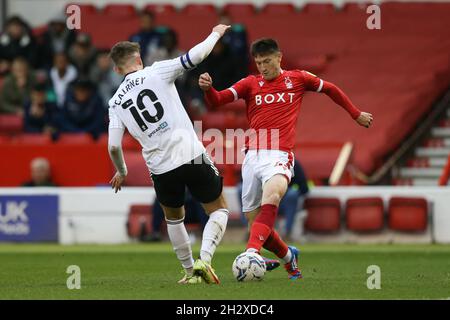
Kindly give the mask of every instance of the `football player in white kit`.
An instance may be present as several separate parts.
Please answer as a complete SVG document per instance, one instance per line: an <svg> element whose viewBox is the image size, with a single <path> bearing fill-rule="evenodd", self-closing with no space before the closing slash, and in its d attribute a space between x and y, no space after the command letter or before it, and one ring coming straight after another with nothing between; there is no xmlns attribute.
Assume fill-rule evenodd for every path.
<svg viewBox="0 0 450 320"><path fill-rule="evenodd" d="M142 153L153 179L156 195L164 211L169 237L175 252L186 273L179 283L188 284L200 283L202 279L207 283L216 283L220 282L211 265L211 261L217 246L221 240L226 228L229 212L222 194L222 178L207 154L204 147L197 137L190 120L181 102L174 83L175 79L184 72L193 68L207 57L216 43L230 27L225 25L217 25L212 29L212 33L203 41L178 58L157 62L148 67L144 67L140 54L139 44L126 41L117 43L111 50L110 56L115 65L115 71L124 76L124 80L109 102L109 136L108 147L110 156L117 171L110 182L115 192L119 191L127 174L127 168L122 154L121 142L125 128L142 145ZM201 202L209 218L203 232L200 256L194 263L189 237L184 225L184 196L186 186L197 200Z"/></svg>

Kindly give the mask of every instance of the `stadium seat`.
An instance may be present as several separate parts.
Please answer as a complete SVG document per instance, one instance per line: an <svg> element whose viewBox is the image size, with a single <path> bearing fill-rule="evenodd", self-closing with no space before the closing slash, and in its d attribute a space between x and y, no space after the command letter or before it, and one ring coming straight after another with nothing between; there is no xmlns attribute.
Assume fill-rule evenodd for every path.
<svg viewBox="0 0 450 320"><path fill-rule="evenodd" d="M173 4L148 4L144 6L143 10L151 12L156 15L175 14L177 10Z"/></svg>
<svg viewBox="0 0 450 320"><path fill-rule="evenodd" d="M102 13L105 15L112 17L132 17L137 15L136 8L131 4L107 4L103 9Z"/></svg>
<svg viewBox="0 0 450 320"><path fill-rule="evenodd" d="M346 201L346 207L345 211L346 215L346 225L349 230L360 232L367 232L378 231L383 228L384 208L383 203L383 199L379 197L375 197L371 198L351 198Z"/></svg>
<svg viewBox="0 0 450 320"><path fill-rule="evenodd" d="M214 128L224 131L228 128L234 128L235 122L234 123L235 118L234 114L231 112L209 112L202 116L202 124L203 130Z"/></svg>
<svg viewBox="0 0 450 320"><path fill-rule="evenodd" d="M98 11L96 6L92 4L85 4L71 3L67 5L66 8L73 4L77 5L80 9L81 14L82 16L87 15L92 15L97 13Z"/></svg>
<svg viewBox="0 0 450 320"><path fill-rule="evenodd" d="M244 16L251 16L255 14L256 10L254 4L250 3L228 3L223 6L222 11L223 12L229 15L233 20L238 19Z"/></svg>
<svg viewBox="0 0 450 320"><path fill-rule="evenodd" d="M294 5L291 3L267 3L262 7L261 12L263 14L280 16L278 15L287 15L296 13L296 9Z"/></svg>
<svg viewBox="0 0 450 320"><path fill-rule="evenodd" d="M24 134L16 135L11 141L12 143L19 144L24 144L43 145L47 145L52 143L52 140L51 135L47 134L33 133L22 133Z"/></svg>
<svg viewBox="0 0 450 320"><path fill-rule="evenodd" d="M23 129L23 120L22 116L11 114L2 114L4 115L0 115L0 134L12 134L21 133Z"/></svg>
<svg viewBox="0 0 450 320"><path fill-rule="evenodd" d="M305 222L305 226L306 230L319 233L330 233L339 231L340 229L341 208L339 199L335 198L306 198L304 205L304 207L307 211L307 217Z"/></svg>
<svg viewBox="0 0 450 320"><path fill-rule="evenodd" d="M335 14L335 6L331 3L308 3L301 9L301 13L311 15L331 15Z"/></svg>
<svg viewBox="0 0 450 320"><path fill-rule="evenodd" d="M181 13L181 14L190 15L215 15L217 14L217 10L214 4L196 4L190 3L192 4L187 4L182 8Z"/></svg>
<svg viewBox="0 0 450 320"><path fill-rule="evenodd" d="M135 186L148 187L153 185L153 180L150 178L150 174L147 166L141 152L135 151L124 151L124 158L127 165L128 173L127 178L125 181L125 185L130 186Z"/></svg>
<svg viewBox="0 0 450 320"><path fill-rule="evenodd" d="M241 99L239 99L235 101L224 105L220 107L220 110L223 111L229 111L233 112L237 114L245 113L246 111L246 104L245 100Z"/></svg>
<svg viewBox="0 0 450 320"><path fill-rule="evenodd" d="M389 228L393 230L416 232L425 231L427 227L428 215L428 204L426 199L418 197L392 197L389 201L388 217L389 223Z"/></svg>
<svg viewBox="0 0 450 320"><path fill-rule="evenodd" d="M139 142L135 139L128 133L125 133L122 140L122 146L124 150L128 150L141 151L142 149L142 148Z"/></svg>
<svg viewBox="0 0 450 320"><path fill-rule="evenodd" d="M368 6L369 6L373 3L367 2L368 3L363 3L357 2L359 3L352 2L348 2L344 4L342 8L342 12L346 13L348 15L353 15L357 16L363 14L367 15L366 11Z"/></svg>
<svg viewBox="0 0 450 320"><path fill-rule="evenodd" d="M61 134L60 134L57 140L57 144L79 144L77 145L84 144L91 144L95 143L93 138L90 134L86 133L63 133Z"/></svg>
<svg viewBox="0 0 450 320"><path fill-rule="evenodd" d="M0 135L0 144L2 144L9 143L10 141L10 137L5 135Z"/></svg>
<svg viewBox="0 0 450 320"><path fill-rule="evenodd" d="M130 206L130 209L128 214L127 225L126 224L127 229L127 233L129 237L136 239L142 239L152 231L152 223L151 219L152 215L152 206L150 205L135 204Z"/></svg>

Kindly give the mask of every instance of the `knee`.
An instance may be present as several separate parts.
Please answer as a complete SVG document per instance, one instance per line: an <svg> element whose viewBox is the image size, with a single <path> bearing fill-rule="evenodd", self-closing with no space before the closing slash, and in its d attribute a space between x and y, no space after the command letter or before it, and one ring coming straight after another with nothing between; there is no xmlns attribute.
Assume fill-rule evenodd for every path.
<svg viewBox="0 0 450 320"><path fill-rule="evenodd" d="M280 202L281 202L282 196L280 194L276 193L272 193L272 194L267 195L263 204L270 204L274 205L279 206Z"/></svg>

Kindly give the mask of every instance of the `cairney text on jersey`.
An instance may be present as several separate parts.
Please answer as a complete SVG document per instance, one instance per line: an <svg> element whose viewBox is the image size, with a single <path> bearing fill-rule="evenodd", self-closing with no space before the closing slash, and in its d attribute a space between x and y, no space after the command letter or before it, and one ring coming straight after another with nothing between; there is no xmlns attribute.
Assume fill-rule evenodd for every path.
<svg viewBox="0 0 450 320"><path fill-rule="evenodd" d="M127 79L127 84L123 89L122 87L121 93L118 94L118 99L120 100L116 100L113 102L117 105L120 105L122 101L122 99L127 92L136 86L143 84L144 80L145 82L146 77L139 77L141 78L131 79Z"/></svg>

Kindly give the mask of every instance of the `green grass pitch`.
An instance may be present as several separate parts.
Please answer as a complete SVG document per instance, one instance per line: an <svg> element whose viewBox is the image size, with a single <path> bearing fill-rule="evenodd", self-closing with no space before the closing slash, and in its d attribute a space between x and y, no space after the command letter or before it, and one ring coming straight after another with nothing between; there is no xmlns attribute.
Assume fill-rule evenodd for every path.
<svg viewBox="0 0 450 320"><path fill-rule="evenodd" d="M242 299L402 299L450 299L450 246L438 245L336 245L313 244L298 245L302 252L299 263L305 279L289 281L283 267L266 274L264 281L241 283L234 280L231 271L232 260L244 249L244 245L223 245L218 248L213 263L222 282L219 286L206 284L183 286L176 283L181 277L181 268L169 243L157 244L103 245L86 245L66 246L47 244L0 244L0 299L162 299L166 300L217 299L231 300ZM81 290L69 290L65 284L69 276L66 272L68 265L78 265L81 270ZM366 285L368 276L367 267L371 265L378 265L381 270L381 289L369 290ZM193 254L198 255L199 248L196 244Z"/></svg>

